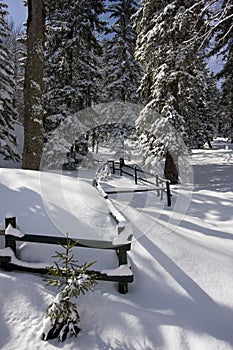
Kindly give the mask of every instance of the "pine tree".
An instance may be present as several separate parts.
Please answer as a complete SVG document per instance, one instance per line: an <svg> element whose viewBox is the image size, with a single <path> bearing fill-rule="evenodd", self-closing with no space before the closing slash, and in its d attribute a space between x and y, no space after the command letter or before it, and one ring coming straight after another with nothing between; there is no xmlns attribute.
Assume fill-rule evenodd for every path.
<svg viewBox="0 0 233 350"><path fill-rule="evenodd" d="M233 31L232 16L233 5L231 0L225 0L221 1L217 0L198 0L193 6L194 8L202 6L207 10L208 8L208 15L206 23L205 31L197 31L193 38L194 41L198 41L202 40L202 45L204 45L212 39L214 43L213 47L209 49L207 56L208 57L215 55L223 60L223 67L216 76L217 79L221 79L223 80L221 96L219 104L217 123L220 127L219 131L224 133L233 143L233 128L232 105L233 98L232 91L232 67L233 63L232 42ZM201 17L204 12L200 12Z"/></svg>
<svg viewBox="0 0 233 350"><path fill-rule="evenodd" d="M103 77L105 101L118 100L125 102L138 103L140 100L137 91L141 77L141 66L138 61L135 60L134 55L136 43L136 33L133 27L131 18L137 10L138 6L137 1L127 0L110 0L108 8L110 22L113 22L108 31L108 36L103 42L104 51L103 58Z"/></svg>
<svg viewBox="0 0 233 350"><path fill-rule="evenodd" d="M9 42L9 50L11 54L15 85L14 98L14 105L17 111L17 117L19 122L23 122L24 115L24 105L23 90L25 70L26 52L26 41L24 29L20 26L15 28L14 22L10 23L11 34Z"/></svg>
<svg viewBox="0 0 233 350"><path fill-rule="evenodd" d="M204 16L203 8L197 7L191 8L195 4L195 0L183 1L154 1L144 0L141 8L135 17L135 22L138 34L136 56L142 64L145 70L140 86L140 90L147 103L138 121L138 125L141 130L145 130L146 138L144 137L146 165L159 158L166 156L165 171L165 176L175 184L178 180L178 169L177 164L179 156L187 153L187 148L196 147L205 143L205 131L206 125L203 120L203 114L206 108L207 72L202 52L198 49L200 45L197 41L190 42L191 37L203 26Z"/></svg>
<svg viewBox="0 0 233 350"><path fill-rule="evenodd" d="M109 142L111 138L111 140L116 143L120 140L117 139L120 137L121 141L118 145L119 152L123 153L125 147L123 147L124 143L124 139L131 138L132 134L135 129L135 120L137 119L142 108L140 104L125 103L121 101L112 101L112 102L93 106L93 110L96 112L95 125L98 125L90 131L90 136L92 139L92 148L94 152L95 146L98 152L98 147L99 143L105 141ZM123 145L121 151L119 149L119 145Z"/></svg>
<svg viewBox="0 0 233 350"><path fill-rule="evenodd" d="M232 113L233 107L233 94L232 90L233 82L233 78L232 74L229 74L229 76L227 76L222 84L221 91L221 96L220 100L218 113L221 124L221 131L223 135L229 139L232 144L233 142L233 117ZM231 67L233 63L233 62L231 62Z"/></svg>
<svg viewBox="0 0 233 350"><path fill-rule="evenodd" d="M41 166L44 169L63 169L64 164L69 165L67 168L72 168L72 163L74 163L76 156L76 154L71 155L73 147L78 140L82 141L88 130L87 126L81 121L83 115L78 114L73 116L68 116L52 133L52 134L48 140L44 145L43 156Z"/></svg>
<svg viewBox="0 0 233 350"><path fill-rule="evenodd" d="M9 49L10 31L9 25L6 20L7 10L7 6L0 0L0 154L7 160L11 159L17 162L20 159L17 148L17 142L16 137L14 133L14 123L17 117L16 109L14 106L15 80L14 82L12 61Z"/></svg>
<svg viewBox="0 0 233 350"><path fill-rule="evenodd" d="M101 48L96 35L103 30L104 24L99 18L104 10L104 0L93 1L89 0L69 0L65 2L62 0L51 0L47 2L47 31L46 54L45 79L45 92L44 96L46 109L46 113L44 121L46 134L54 129L71 114L91 106L92 103L98 102L99 93L98 80L99 74L98 57L101 53Z"/></svg>
<svg viewBox="0 0 233 350"><path fill-rule="evenodd" d="M210 72L208 78L207 83L208 87L207 94L207 108L206 115L204 115L204 117L207 121L208 128L205 128L206 135L206 139L209 146L211 149L211 141L215 135L215 137L217 136L218 122L218 109L220 97L220 91L217 87L216 80L216 78L213 72Z"/></svg>
<svg viewBox="0 0 233 350"><path fill-rule="evenodd" d="M82 265L79 265L72 252L72 250L75 246L75 242L71 242L67 235L66 245L61 245L63 252L56 252L54 266L49 268L48 273L51 277L45 278L46 284L62 290L57 295L54 301L49 306L46 311L46 315L43 327L42 340L47 340L57 338L63 342L68 336L77 336L80 330L77 324L80 322L80 318L76 304L71 300L78 297L80 293L84 294L89 290L93 290L94 285L96 284L94 273L87 273L87 269L95 263L86 263Z"/></svg>
<svg viewBox="0 0 233 350"><path fill-rule="evenodd" d="M216 54L219 56L221 56L224 63L223 67L217 75L217 79L223 79L221 90L221 97L219 105L219 115L222 116L221 119L222 125L224 125L223 129L225 136L229 137L230 140L233 144L233 116L232 112L233 106L233 68L233 33L232 16L233 4L228 0L224 0L219 11L214 14L217 22L214 32L214 35L216 32L215 41L215 46L213 50L211 50L210 54Z"/></svg>

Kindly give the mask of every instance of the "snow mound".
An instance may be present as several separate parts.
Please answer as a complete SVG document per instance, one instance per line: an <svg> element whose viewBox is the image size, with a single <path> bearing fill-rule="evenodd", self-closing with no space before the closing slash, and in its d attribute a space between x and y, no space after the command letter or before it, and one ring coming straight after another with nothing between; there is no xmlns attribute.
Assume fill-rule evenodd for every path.
<svg viewBox="0 0 233 350"><path fill-rule="evenodd" d="M11 212L17 219L17 224L23 232L47 235L64 235L68 232L70 237L78 238L101 239L112 240L116 233L115 225L111 219L105 201L92 186L91 181L52 173L44 173L40 172L16 169L0 169L0 175L1 181L0 185L1 195L1 199L4 206L0 206L0 217L2 222L7 212Z"/></svg>

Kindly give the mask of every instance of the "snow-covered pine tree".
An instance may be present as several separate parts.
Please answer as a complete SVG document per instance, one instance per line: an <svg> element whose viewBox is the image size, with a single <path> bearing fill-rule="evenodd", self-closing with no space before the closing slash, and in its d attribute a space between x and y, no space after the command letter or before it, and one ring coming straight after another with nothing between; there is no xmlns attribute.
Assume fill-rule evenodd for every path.
<svg viewBox="0 0 233 350"><path fill-rule="evenodd" d="M103 42L103 74L104 94L105 102L108 102L112 100L119 100L125 102L138 103L140 100L137 92L142 74L141 66L139 63L134 57L136 42L136 33L132 25L131 16L134 15L138 8L138 2L133 0L110 0L108 8L109 18L111 25L107 32L108 35Z"/></svg>
<svg viewBox="0 0 233 350"><path fill-rule="evenodd" d="M217 86L215 76L213 72L209 72L209 74L207 82L208 87L207 94L207 107L206 115L204 115L204 119L208 120L207 126L209 127L205 128L206 137L206 140L210 148L212 147L210 141L214 138L212 137L217 136L218 122L218 110L220 95L220 91Z"/></svg>
<svg viewBox="0 0 233 350"><path fill-rule="evenodd" d="M15 27L14 22L10 23L11 34L9 44L9 49L11 54L13 66L14 78L15 83L14 104L16 108L18 117L18 121L22 123L23 121L24 107L23 90L25 70L26 52L26 37L24 28L21 26Z"/></svg>
<svg viewBox="0 0 233 350"><path fill-rule="evenodd" d="M45 77L45 92L44 97L46 114L44 120L46 136L48 139L48 133L56 128L67 116L91 106L92 103L98 102L99 92L98 80L99 74L98 57L101 53L101 47L98 41L98 34L104 29L104 23L99 19L104 10L104 0L70 0L66 1L60 0L51 0L47 2L47 31L46 54Z"/></svg>
<svg viewBox="0 0 233 350"><path fill-rule="evenodd" d="M203 25L205 12L202 7L194 6L195 0L176 1L157 1L143 0L141 8L135 17L135 23L138 35L136 52L136 56L142 64L145 70L140 86L140 90L147 103L138 121L138 125L141 130L146 130L147 137L144 141L144 155L146 159L146 164L150 164L158 158L166 156L165 171L165 176L175 184L178 180L177 161L179 156L186 152L186 147L198 146L205 143L205 131L206 125L203 120L203 113L206 107L207 73L202 53L198 49L201 43L188 41Z"/></svg>
<svg viewBox="0 0 233 350"><path fill-rule="evenodd" d="M233 116L232 112L233 108L233 94L232 90L233 82L233 78L232 73L229 73L224 80L222 84L221 90L221 94L218 113L219 119L219 121L221 125L221 132L223 136L227 137L230 141L232 144L233 142ZM231 65L232 68L233 60L231 57L231 62L227 62ZM226 64L225 67L226 69Z"/></svg>
<svg viewBox="0 0 233 350"><path fill-rule="evenodd" d="M14 123L17 117L16 109L14 106L14 101L15 85L13 71L12 61L9 48L10 29L6 19L7 11L7 6L4 2L0 1L0 154L7 160L11 159L17 162L20 158L18 153L16 137L14 133Z"/></svg>
<svg viewBox="0 0 233 350"><path fill-rule="evenodd" d="M77 140L82 140L85 135L87 134L88 128L80 119L85 119L85 116L89 117L91 113L91 108L88 116L88 112L83 117L82 112L73 115L67 116L67 117L52 133L52 134L46 143L44 144L43 157L41 165L44 169L61 169L66 164L66 168L74 168L75 164L74 164L76 156L78 156L76 153L72 155L71 153L71 149L75 144Z"/></svg>
<svg viewBox="0 0 233 350"><path fill-rule="evenodd" d="M217 75L217 79L224 79L221 87L221 97L219 105L219 111L218 111L225 136L229 137L230 140L233 144L233 112L232 114L233 106L233 88L232 90L233 82L233 30L232 19L233 5L230 0L224 0L221 5L220 9L214 13L215 21L215 29L213 33L215 36L215 45L214 49L209 54L216 54L219 56L221 56L224 63L223 67Z"/></svg>
<svg viewBox="0 0 233 350"><path fill-rule="evenodd" d="M135 120L137 119L142 108L139 104L126 103L122 101L114 101L104 104L95 105L93 108L97 115L96 122L97 127L94 128L90 134L92 141L92 147L93 151L96 145L97 152L99 143L105 141L109 142L109 141L117 143L123 146L124 143L124 139L131 138L132 134L135 129ZM119 152L125 152L122 147L121 151L118 149ZM119 135L122 142L118 142Z"/></svg>
<svg viewBox="0 0 233 350"><path fill-rule="evenodd" d="M63 342L68 336L77 336L80 330L78 326L80 319L77 307L77 304L72 301L73 298L78 298L81 292L83 294L89 290L93 290L94 285L96 284L95 279L95 274L92 272L87 273L87 270L95 263L86 263L82 265L79 265L77 259L75 259L72 250L75 246L75 242L71 242L67 234L66 242L65 246L61 244L62 252L57 251L54 257L55 259L54 266L50 267L48 270L49 277L45 279L47 285L53 286L61 290L57 295L54 301L49 306L46 311L46 316L43 323L42 340L47 340L57 338Z"/></svg>

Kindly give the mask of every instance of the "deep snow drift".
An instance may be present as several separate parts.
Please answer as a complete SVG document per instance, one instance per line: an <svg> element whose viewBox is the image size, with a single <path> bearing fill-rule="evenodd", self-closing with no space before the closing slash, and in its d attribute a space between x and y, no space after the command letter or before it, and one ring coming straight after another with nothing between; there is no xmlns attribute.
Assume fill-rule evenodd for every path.
<svg viewBox="0 0 233 350"><path fill-rule="evenodd" d="M45 310L56 294L56 290L45 286L40 276L0 270L0 348L6 350L50 349L135 350L233 350L233 272L233 151L225 148L225 144L215 144L214 150L195 150L191 160L194 172L194 183L191 195L177 186L173 188L172 208L167 207L165 201L160 202L155 193L112 196L113 201L128 219L132 221L135 237L130 254L130 259L136 282L129 285L129 292L125 295L118 294L116 284L109 282L99 282L94 292L90 292L78 300L81 322L81 331L77 338L70 338L64 344L57 341L44 342L40 340L42 322ZM19 226L23 232L44 233L55 235L70 232L103 239L111 239L115 236L114 226L107 214L106 204L102 198L95 194L95 189L91 187L91 173L86 177L80 173L78 178L65 176L61 178L56 174L44 174L43 187L37 173L11 169L0 169L0 222L4 220L5 214L10 211L17 216ZM76 249L75 254L80 260L89 261L97 259L99 266L109 268L116 266L116 258L111 252ZM50 262L53 248L45 246L41 247L25 244L19 248L19 255L29 261ZM121 183L123 179L109 179L108 185L117 181ZM61 191L57 193L53 184L57 182ZM3 237L0 237L0 246L4 248ZM43 191L45 184L47 191Z"/></svg>

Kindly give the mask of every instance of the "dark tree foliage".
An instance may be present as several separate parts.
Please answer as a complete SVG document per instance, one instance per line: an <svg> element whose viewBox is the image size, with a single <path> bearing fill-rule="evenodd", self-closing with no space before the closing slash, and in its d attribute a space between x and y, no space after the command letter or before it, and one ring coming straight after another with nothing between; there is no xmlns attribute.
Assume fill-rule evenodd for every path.
<svg viewBox="0 0 233 350"><path fill-rule="evenodd" d="M203 118L207 110L208 75L203 55L203 49L199 51L200 41L191 41L192 37L204 27L205 17L204 5L196 6L196 1L192 0L186 1L155 1L143 0L142 7L135 17L135 23L138 35L136 54L144 68L144 74L139 87L146 104L138 121L138 127L147 131L141 135L141 145L146 164L156 164L157 160L166 157L165 172L174 184L178 179L178 171L177 167L178 157L186 153L188 148L202 146L212 135L208 134L208 121ZM147 137L148 133L155 137Z"/></svg>
<svg viewBox="0 0 233 350"><path fill-rule="evenodd" d="M210 53L211 55L215 54L222 57L223 62L223 67L217 75L217 79L223 79L220 103L219 104L219 109L218 113L224 136L228 137L233 144L233 112L232 114L233 106L233 39L233 6L232 2L228 0L224 0L219 10L215 13L214 13L216 25L215 29L213 33L214 34L215 44L213 48Z"/></svg>
<svg viewBox="0 0 233 350"><path fill-rule="evenodd" d="M44 96L46 113L44 120L46 139L48 136L48 132L54 129L68 116L76 112L86 108L97 102L100 94L98 82L99 72L98 58L101 53L101 47L97 37L104 27L104 22L100 20L100 16L104 11L104 0L99 0L95 1L89 0L69 0L64 2L63 0L47 0L46 53L45 80L45 92Z"/></svg>
<svg viewBox="0 0 233 350"><path fill-rule="evenodd" d="M124 102L139 102L139 95L137 91L141 77L141 67L138 61L136 61L134 56L136 43L136 32L133 28L132 19L131 19L137 10L138 6L137 1L127 0L110 0L109 3L108 9L110 25L108 31L108 36L103 42L103 78L105 101L109 102L111 100L120 100Z"/></svg>
<svg viewBox="0 0 233 350"><path fill-rule="evenodd" d="M5 160L11 160L18 161L20 157L18 153L16 137L14 133L14 124L17 118L17 114L16 109L14 104L15 88L14 73L14 69L9 46L10 36L10 29L6 19L7 11L7 7L4 3L0 1L0 155L2 155Z"/></svg>

